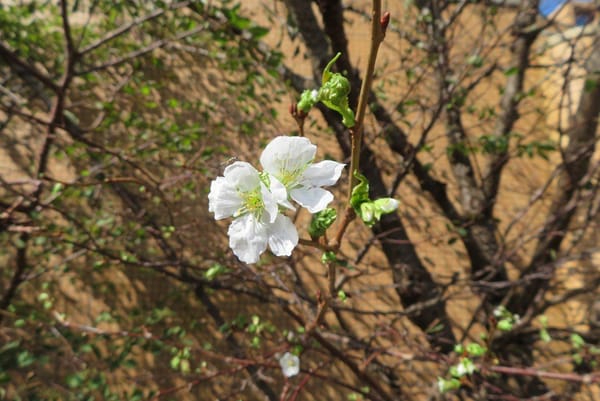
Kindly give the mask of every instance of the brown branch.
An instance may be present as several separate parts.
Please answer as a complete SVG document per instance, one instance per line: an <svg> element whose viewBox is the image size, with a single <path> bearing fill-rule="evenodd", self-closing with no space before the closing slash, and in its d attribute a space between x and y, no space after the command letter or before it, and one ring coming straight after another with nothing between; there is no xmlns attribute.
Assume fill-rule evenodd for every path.
<svg viewBox="0 0 600 401"><path fill-rule="evenodd" d="M78 51L81 56L93 51L111 41L128 32L135 27L164 15L168 11L174 10L189 6L191 2L189 1L184 1L171 4L166 8L162 9L158 9L146 15L135 18L130 22L115 29L107 33L101 38Z"/></svg>
<svg viewBox="0 0 600 401"><path fill-rule="evenodd" d="M402 222L397 214L390 214L383 217L380 223L373 227L374 234L387 233L386 240L382 242L382 248L391 267L396 291L404 307L409 307L414 304L423 302L436 297L440 292L439 286L421 262ZM299 29L316 67L326 64L331 54L326 45L327 40L312 11L301 0L287 0L288 10L299 24ZM455 341L445 309L445 301L441 301L410 316L410 320L425 332L435 326L441 327L440 331L427 336L429 343L445 352L451 352ZM376 157L368 146L361 146L360 161L361 170L368 179L372 198L387 196L388 191L382 179L380 170L374 161ZM327 122L334 130L336 137L346 157L350 157L350 149L345 146L347 139L347 131L339 122L338 113L331 113L326 109L320 108ZM312 70L316 81L320 80L320 70ZM350 84L357 84L354 77ZM324 20L325 25L329 24L330 20ZM300 91L305 88L295 88Z"/></svg>
<svg viewBox="0 0 600 401"><path fill-rule="evenodd" d="M519 116L518 107L521 102L526 73L529 63L529 56L532 45L540 31L530 29L536 20L538 0L530 0L525 2L517 15L513 24L513 33L516 37L515 41L511 47L512 59L509 65L509 69L515 69L516 73L507 78L506 83L500 103L500 112L494 129L491 135L496 138L507 138L507 143L513 127ZM482 182L485 199L484 204L484 213L488 216L492 216L501 176L504 167L509 159L507 146L505 150L500 150L491 157L486 164Z"/></svg>
<svg viewBox="0 0 600 401"><path fill-rule="evenodd" d="M600 373L586 374L582 375L574 373L552 372L544 371L534 368L523 368L507 366L481 366L483 371L506 374L516 376L529 376L544 379L551 379L582 383L588 385L598 383L600 383Z"/></svg>
<svg viewBox="0 0 600 401"><path fill-rule="evenodd" d="M366 109L371 90L376 59L379 48L385 36L381 22L381 0L373 0L372 11L370 47L366 71L365 72L358 101L355 126L350 129L351 139L351 155L350 168L349 172L350 176L348 192L348 207L352 207L349 204L352 192L358 181L355 175L355 171L358 171L363 137L363 127Z"/></svg>
<svg viewBox="0 0 600 401"><path fill-rule="evenodd" d="M11 303L16 293L19 286L24 282L25 278L24 274L27 267L27 252L29 237L30 237L28 233L22 233L19 237L20 246L17 246L15 262L15 268L11 280L0 301L0 310L6 310ZM4 315L0 313L0 323L2 322Z"/></svg>
<svg viewBox="0 0 600 401"><path fill-rule="evenodd" d="M173 42L181 40L194 35L205 30L205 27L201 26L178 34L173 39L160 39L140 49L131 52L122 57L111 60L101 64L94 65L82 70L77 70L76 75L84 75L93 72L104 70L108 68L115 67L147 54L155 50L163 47Z"/></svg>
<svg viewBox="0 0 600 401"><path fill-rule="evenodd" d="M3 41L0 40L0 57L2 58L13 68L19 69L26 72L52 91L56 93L60 92L60 86L55 83L51 78L39 70L31 64L20 58L14 50L10 49L10 46Z"/></svg>
<svg viewBox="0 0 600 401"><path fill-rule="evenodd" d="M442 10L436 2L430 2L432 18L427 27L430 39L429 49L435 62L435 66L438 84L438 93L439 102L445 105L446 127L446 136L449 142L448 157L456 183L459 189L459 197L464 215L456 224L462 222L462 226L467 229L467 235L461 237L469 256L472 277L475 282L480 280L504 282L508 278L504 265L497 260L499 246L496 237L496 224L492 216L482 213L486 208L484 192L476 177L482 175L478 172L476 161L472 162L470 158L471 147L468 135L462 123L462 100L471 88L462 88L454 81L455 72L451 61L447 30L448 26L443 21ZM489 301L496 304L502 298L502 294L488 294ZM464 9L459 7L454 13Z"/></svg>
<svg viewBox="0 0 600 401"><path fill-rule="evenodd" d="M561 190L557 192L547 216L546 221L539 235L539 241L529 266L522 272L521 277L537 272L544 266L550 264L555 257L567 232L570 223L581 203L581 190L589 180L588 174L590 165L590 161L595 150L596 141L595 137L600 113L600 84L589 90L582 90L577 110L568 131L569 143L564 152L563 167L558 186ZM531 306L532 302L548 285L550 279L539 279L532 282L515 294L511 294L510 305L514 312L524 314L525 309ZM600 42L596 39L595 46L586 63L587 74L584 80L594 82L600 82Z"/></svg>
<svg viewBox="0 0 600 401"><path fill-rule="evenodd" d="M59 87L52 107L50 124L47 126L40 152L38 156L36 172L35 177L39 179L47 170L48 158L54 142L56 129L63 124L63 112L68 90L73 77L74 67L77 60L76 48L74 48L68 16L66 0L61 0L60 6L63 30L63 34L65 39L65 64L64 73L60 81ZM38 202L43 189L43 185L39 185L33 195L36 199L36 203Z"/></svg>

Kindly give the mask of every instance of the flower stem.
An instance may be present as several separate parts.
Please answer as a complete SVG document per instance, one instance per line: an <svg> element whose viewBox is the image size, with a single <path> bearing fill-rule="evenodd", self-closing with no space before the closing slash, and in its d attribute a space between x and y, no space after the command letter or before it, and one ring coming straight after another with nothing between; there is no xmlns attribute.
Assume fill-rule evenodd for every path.
<svg viewBox="0 0 600 401"><path fill-rule="evenodd" d="M371 36L370 48L367 67L362 84L358 102L355 122L355 126L350 129L351 142L350 183L348 188L346 212L344 214L344 218L340 224L338 232L331 245L334 249L339 248L342 239L347 228L350 223L356 216L350 203L352 192L358 181L354 173L359 170L359 166L363 132L363 127L366 110L373 80L375 64L379 47L385 36L384 29L388 26L383 21L381 17L381 0L373 0L372 7ZM386 12L387 22L389 22L389 13Z"/></svg>

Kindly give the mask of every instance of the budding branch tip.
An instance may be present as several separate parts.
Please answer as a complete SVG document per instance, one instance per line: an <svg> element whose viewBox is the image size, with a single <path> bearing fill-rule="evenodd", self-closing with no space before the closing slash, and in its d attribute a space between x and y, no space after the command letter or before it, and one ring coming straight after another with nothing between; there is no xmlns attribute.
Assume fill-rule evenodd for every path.
<svg viewBox="0 0 600 401"><path fill-rule="evenodd" d="M380 24L382 31L382 32L385 36L386 31L390 21L390 13L391 12L387 11L381 16L380 20Z"/></svg>

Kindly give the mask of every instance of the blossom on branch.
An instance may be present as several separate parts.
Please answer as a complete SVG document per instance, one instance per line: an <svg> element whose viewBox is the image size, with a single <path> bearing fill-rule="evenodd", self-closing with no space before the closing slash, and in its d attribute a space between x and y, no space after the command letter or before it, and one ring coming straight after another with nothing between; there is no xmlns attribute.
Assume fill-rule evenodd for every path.
<svg viewBox="0 0 600 401"><path fill-rule="evenodd" d="M287 378L294 376L298 374L300 370L300 361L299 357L291 353L286 352L279 360L283 375Z"/></svg>
<svg viewBox="0 0 600 401"><path fill-rule="evenodd" d="M345 164L327 160L312 164L318 148L305 137L294 137L280 136L272 140L265 148L260 158L260 162L266 172L272 177L284 185L292 199L312 213L316 213L326 208L333 199L333 194L320 187L333 185L338 181Z"/></svg>
<svg viewBox="0 0 600 401"><path fill-rule="evenodd" d="M285 186L274 177L259 173L253 166L245 162L235 162L226 168L222 177L218 177L212 182L209 195L209 211L213 212L216 220L231 217L235 218L228 229L229 244L235 255L242 261L246 263L256 263L268 246L276 256L290 256L292 251L298 243L298 235L295 227L291 220L279 212L280 206L293 208L287 199L287 192Z"/></svg>

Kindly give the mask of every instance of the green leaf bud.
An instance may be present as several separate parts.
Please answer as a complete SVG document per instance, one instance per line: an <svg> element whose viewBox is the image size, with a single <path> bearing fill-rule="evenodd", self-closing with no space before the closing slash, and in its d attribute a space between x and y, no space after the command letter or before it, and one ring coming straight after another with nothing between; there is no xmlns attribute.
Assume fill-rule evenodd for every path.
<svg viewBox="0 0 600 401"><path fill-rule="evenodd" d="M350 93L350 81L340 73L332 73L331 69L341 54L338 52L334 58L328 63L323 72L322 79L322 86L318 94L318 99L329 108L336 111L342 115L342 123L349 128L355 126L355 119L354 112L350 108L348 102L348 96Z"/></svg>
<svg viewBox="0 0 600 401"><path fill-rule="evenodd" d="M369 227L375 224L380 220L382 215L390 213L396 210L398 205L398 201L392 198L383 198L373 201L365 202L360 205L360 209L357 213L360 217Z"/></svg>
<svg viewBox="0 0 600 401"><path fill-rule="evenodd" d="M502 331L508 331L512 330L513 324L509 319L503 319L497 322L497 328Z"/></svg>
<svg viewBox="0 0 600 401"><path fill-rule="evenodd" d="M331 69L335 63L339 58L341 56L341 52L338 52L334 57L333 59L329 61L324 70L322 76L322 85L329 81L329 80L334 73L331 72Z"/></svg>
<svg viewBox="0 0 600 401"><path fill-rule="evenodd" d="M317 213L312 215L312 219L309 227L308 232L311 238L314 239L318 238L324 235L326 231L334 222L336 220L337 214L336 210L332 208L327 208Z"/></svg>
<svg viewBox="0 0 600 401"><path fill-rule="evenodd" d="M474 363L468 358L464 357L460 359L459 363L451 367L449 371L452 376L456 378L460 378L464 376L473 374L477 369Z"/></svg>
<svg viewBox="0 0 600 401"><path fill-rule="evenodd" d="M337 258L335 253L330 251L327 251L323 253L321 260L323 264L333 263L337 261Z"/></svg>
<svg viewBox="0 0 600 401"><path fill-rule="evenodd" d="M378 199L373 202L378 211L382 214L386 214L394 212L398 207L398 203L399 203L396 199L392 198L382 198Z"/></svg>
<svg viewBox="0 0 600 401"><path fill-rule="evenodd" d="M454 347L454 351L456 354L460 354L464 353L464 346L461 344L456 344Z"/></svg>
<svg viewBox="0 0 600 401"><path fill-rule="evenodd" d="M466 346L466 349L469 355L475 357L483 356L487 351L487 348L476 343L471 343Z"/></svg>
<svg viewBox="0 0 600 401"><path fill-rule="evenodd" d="M348 79L339 73L334 73L331 77L321 88L319 92L318 97L327 107L339 113L342 117L342 122L346 127L350 128L355 125L355 118L354 113L349 106L348 100L348 96L350 92L350 83Z"/></svg>
<svg viewBox="0 0 600 401"><path fill-rule="evenodd" d="M371 227L377 222L376 213L375 207L373 202L365 202L360 205L360 208L358 214L361 219L367 226Z"/></svg>
<svg viewBox="0 0 600 401"><path fill-rule="evenodd" d="M585 344L585 340L579 335L575 333L571 334L570 338L572 346L577 350L581 349Z"/></svg>
<svg viewBox="0 0 600 401"><path fill-rule="evenodd" d="M319 101L319 90L306 90L302 92L299 102L297 104L298 109L305 113L309 112L312 107Z"/></svg>
<svg viewBox="0 0 600 401"><path fill-rule="evenodd" d="M461 384L459 380L455 378L447 379L443 379L445 378L438 377L438 381L437 382L440 393L445 393L449 391L455 390L460 388Z"/></svg>
<svg viewBox="0 0 600 401"><path fill-rule="evenodd" d="M362 221L370 227L379 221L382 215L390 213L396 210L398 206L398 201L392 198L381 198L374 201L371 201L369 197L369 185L367 179L362 174L355 172L355 176L360 182L353 188L350 203L353 208Z"/></svg>
<svg viewBox="0 0 600 401"><path fill-rule="evenodd" d="M352 193L350 203L354 210L358 213L360 212L360 204L370 201L369 194L369 185L366 177L361 174L355 170L354 175L360 182L352 189Z"/></svg>

